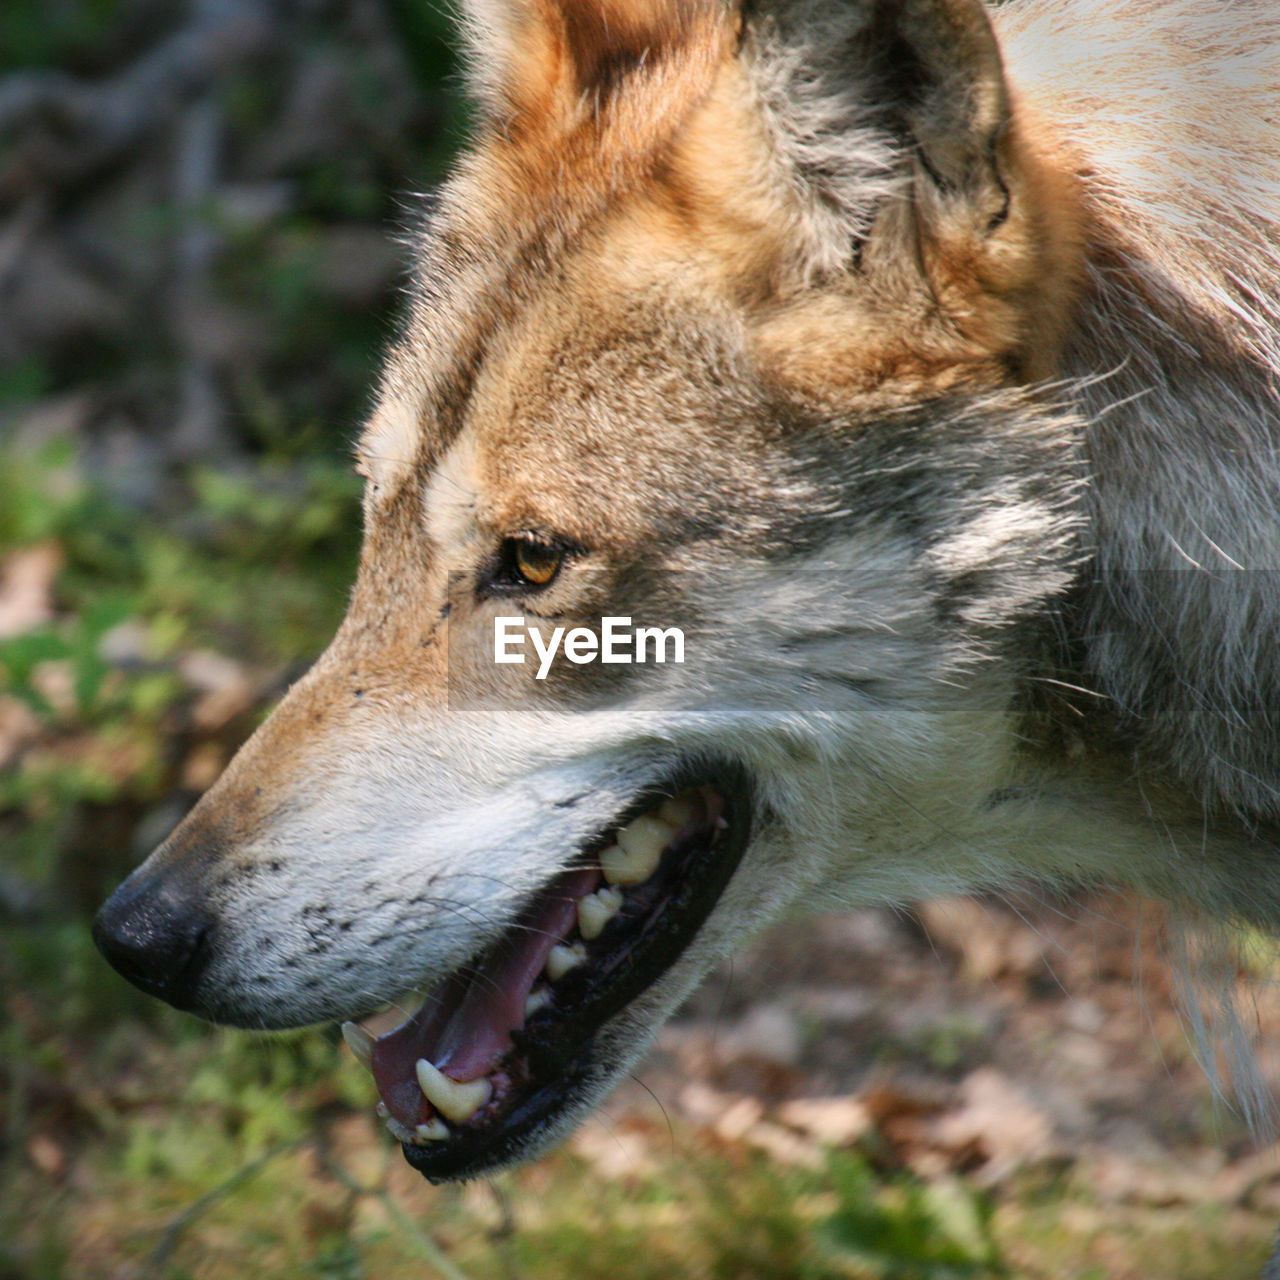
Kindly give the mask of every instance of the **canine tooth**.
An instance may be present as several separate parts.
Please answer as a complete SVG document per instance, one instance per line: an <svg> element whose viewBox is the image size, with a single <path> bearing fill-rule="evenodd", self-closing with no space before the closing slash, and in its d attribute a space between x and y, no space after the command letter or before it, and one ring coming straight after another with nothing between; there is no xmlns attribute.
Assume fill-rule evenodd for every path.
<svg viewBox="0 0 1280 1280"><path fill-rule="evenodd" d="M432 1142L446 1140L451 1136L448 1127L438 1118L426 1123L417 1125L415 1131L416 1140L418 1144L424 1144Z"/></svg>
<svg viewBox="0 0 1280 1280"><path fill-rule="evenodd" d="M559 944L552 949L548 956L545 966L545 971L552 982L557 981L567 973L581 964L586 960L585 950L578 944Z"/></svg>
<svg viewBox="0 0 1280 1280"><path fill-rule="evenodd" d="M371 1056L374 1043L374 1038L356 1023L348 1021L341 1024L341 1031L345 1042L358 1061L368 1070L371 1066Z"/></svg>
<svg viewBox="0 0 1280 1280"><path fill-rule="evenodd" d="M524 1015L526 1020L550 1005L552 1001L552 995L549 989L544 986L530 993L525 1002Z"/></svg>
<svg viewBox="0 0 1280 1280"><path fill-rule="evenodd" d="M636 884L644 881L654 872L667 845L675 833L675 828L650 814L643 814L618 833L617 844L601 851L600 860L605 879L611 884Z"/></svg>
<svg viewBox="0 0 1280 1280"><path fill-rule="evenodd" d="M591 940L599 936L609 921L617 914L623 903L623 894L615 888L603 888L580 899L577 905L579 931L584 939Z"/></svg>
<svg viewBox="0 0 1280 1280"><path fill-rule="evenodd" d="M457 1082L444 1075L436 1066L426 1059L419 1059L414 1066L419 1085L425 1097L445 1118L459 1124L468 1119L489 1101L492 1095L492 1087L486 1078L465 1082Z"/></svg>
<svg viewBox="0 0 1280 1280"><path fill-rule="evenodd" d="M663 821L667 822L678 830L688 824L696 815L698 811L698 806L695 800L687 796L678 796L664 801L658 811Z"/></svg>

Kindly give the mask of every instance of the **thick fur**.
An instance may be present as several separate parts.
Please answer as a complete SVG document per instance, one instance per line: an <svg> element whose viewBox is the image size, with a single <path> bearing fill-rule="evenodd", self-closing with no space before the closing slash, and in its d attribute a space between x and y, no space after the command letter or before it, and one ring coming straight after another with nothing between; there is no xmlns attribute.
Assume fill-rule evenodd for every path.
<svg viewBox="0 0 1280 1280"><path fill-rule="evenodd" d="M476 957L558 870L669 769L731 759L754 779L753 837L740 870L680 963L600 1033L596 1077L567 1112L566 1124L594 1104L703 974L754 929L794 905L893 901L1034 879L1056 884L1113 880L1228 918L1280 923L1280 663L1280 435L1277 430L1280 167L1275 124L1280 12L1260 0L1017 0L988 16L975 0L761 0L744 8L705 0L474 0L465 21L485 124L422 229L408 317L358 452L367 481L365 551L347 619L330 648L128 890L167 903L199 901L212 920L189 1006L240 1026L282 1026L355 1015ZM546 683L489 661L491 618L505 611L560 624L618 614L690 629L684 668L558 669ZM552 587L524 601L486 597L482 576L504 538L531 530L576 548Z"/></svg>

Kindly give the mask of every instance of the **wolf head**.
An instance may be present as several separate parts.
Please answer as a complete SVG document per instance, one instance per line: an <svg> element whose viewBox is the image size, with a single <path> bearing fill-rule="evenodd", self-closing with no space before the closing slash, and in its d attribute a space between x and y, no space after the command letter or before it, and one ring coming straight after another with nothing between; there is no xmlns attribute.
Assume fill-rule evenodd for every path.
<svg viewBox="0 0 1280 1280"><path fill-rule="evenodd" d="M364 549L348 615L333 642L177 831L102 909L96 932L110 960L143 988L213 1020L260 1029L357 1017L425 988L423 1009L377 1043L352 1030L410 1160L431 1177L463 1176L530 1154L561 1134L634 1062L663 1018L747 934L795 903L896 900L1009 878L1025 853L992 816L1020 775L1019 724L1030 655L1077 558L1075 423L1045 391L1075 289L1077 237L1069 183L1006 84L995 39L977 0L736 5L693 0L476 0L465 17L483 126L421 229L409 311L357 454L366 486ZM495 662L495 619L514 616L543 636L614 617L683 631L685 663L516 664Z"/></svg>

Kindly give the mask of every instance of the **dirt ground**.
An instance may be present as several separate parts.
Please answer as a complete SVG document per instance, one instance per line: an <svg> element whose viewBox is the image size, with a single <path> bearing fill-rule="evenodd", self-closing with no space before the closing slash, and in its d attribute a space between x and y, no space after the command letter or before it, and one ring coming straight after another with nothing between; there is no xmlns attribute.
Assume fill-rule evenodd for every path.
<svg viewBox="0 0 1280 1280"><path fill-rule="evenodd" d="M814 1143L852 1143L875 1126L885 1158L928 1178L955 1171L996 1189L1013 1179L1070 1172L1106 1203L1245 1206L1280 1216L1280 1148L1252 1140L1238 1110L1217 1097L1193 1049L1176 991L1186 961L1171 961L1166 918L1159 908L1100 893L1070 899L941 900L906 913L870 910L779 924L715 976L663 1032L647 1069L610 1106L613 1124L640 1136L631 1151L588 1129L576 1142L606 1163L633 1160L646 1141L662 1142L663 1112L753 1144L784 1160L812 1160ZM1280 1076L1280 1001L1274 983L1256 971L1240 976L1239 1001L1259 1073L1274 1088Z"/></svg>

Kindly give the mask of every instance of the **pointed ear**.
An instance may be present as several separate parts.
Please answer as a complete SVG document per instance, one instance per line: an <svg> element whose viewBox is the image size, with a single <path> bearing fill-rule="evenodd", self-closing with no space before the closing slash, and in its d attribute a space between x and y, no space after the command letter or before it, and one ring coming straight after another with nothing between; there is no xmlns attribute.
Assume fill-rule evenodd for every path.
<svg viewBox="0 0 1280 1280"><path fill-rule="evenodd" d="M714 13L728 8L721 0L461 0L464 33L469 44L473 88L482 102L496 117L508 121L566 117L583 101L596 101L618 87L630 72L660 64L672 50L683 45L692 29Z"/></svg>
<svg viewBox="0 0 1280 1280"><path fill-rule="evenodd" d="M909 315L911 295L923 298L942 321L937 334L960 332L976 348L1040 377L1039 351L1052 353L1074 284L1078 248L1078 217L1068 168L1050 153L1007 85L997 38L982 0L824 0L818 5L790 6L786 0L756 0L750 44L781 146L809 203L804 221L809 267L826 276L855 273L878 282L878 296L897 299Z"/></svg>
<svg viewBox="0 0 1280 1280"><path fill-rule="evenodd" d="M981 0L876 0L860 41L869 77L872 108L911 151L924 178L917 195L935 213L967 217L976 233L995 229L1009 214L1009 191L1002 167L1001 143L1008 137L1012 123L1010 102L998 46Z"/></svg>

